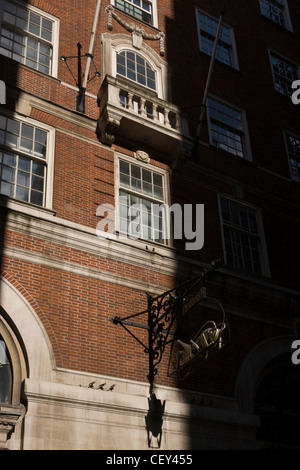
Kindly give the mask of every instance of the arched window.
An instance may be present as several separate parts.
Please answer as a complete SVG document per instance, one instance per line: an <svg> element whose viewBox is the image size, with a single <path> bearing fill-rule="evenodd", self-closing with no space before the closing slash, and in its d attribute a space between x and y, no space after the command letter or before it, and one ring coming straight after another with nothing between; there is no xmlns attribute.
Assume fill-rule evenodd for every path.
<svg viewBox="0 0 300 470"><path fill-rule="evenodd" d="M131 51L126 50L121 52L117 53L116 57L117 63L117 73L144 86L153 90L156 90L156 76L155 72L151 66L143 57L136 53Z"/></svg>
<svg viewBox="0 0 300 470"><path fill-rule="evenodd" d="M27 362L24 349L22 344L14 329L15 328L10 319L2 307L0 307L0 409L2 404L16 405L20 404L21 396L21 385L23 381L28 375Z"/></svg>
<svg viewBox="0 0 300 470"><path fill-rule="evenodd" d="M0 334L0 403L11 404L12 392L12 379L13 381L12 373L12 369L11 362L8 350L5 342L2 336Z"/></svg>

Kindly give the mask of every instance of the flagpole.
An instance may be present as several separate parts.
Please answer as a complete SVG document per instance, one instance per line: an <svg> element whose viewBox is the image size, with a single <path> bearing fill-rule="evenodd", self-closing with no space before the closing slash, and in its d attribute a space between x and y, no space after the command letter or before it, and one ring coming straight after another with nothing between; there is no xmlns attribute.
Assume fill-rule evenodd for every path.
<svg viewBox="0 0 300 470"><path fill-rule="evenodd" d="M83 80L83 84L80 88L80 92L79 101L77 106L79 111L85 113L85 94L89 72L93 55L93 51L96 33L96 30L99 17L101 4L101 0L97 0L96 8L94 18L90 39L89 49L87 55L86 53L87 59Z"/></svg>
<svg viewBox="0 0 300 470"><path fill-rule="evenodd" d="M195 141L193 152L194 157L197 158L198 156L198 147L204 118L206 110L206 103L210 85L213 71L218 43L220 32L224 17L224 8L223 8L220 15L218 25L216 36L215 38L213 50L211 58L210 63L207 79L205 88L201 107L201 111L198 123Z"/></svg>

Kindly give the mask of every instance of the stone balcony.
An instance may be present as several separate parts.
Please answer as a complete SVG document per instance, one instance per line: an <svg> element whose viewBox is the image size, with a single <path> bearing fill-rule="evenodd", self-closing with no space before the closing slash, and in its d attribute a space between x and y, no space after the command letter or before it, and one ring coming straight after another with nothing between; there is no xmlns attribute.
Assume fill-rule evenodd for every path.
<svg viewBox="0 0 300 470"><path fill-rule="evenodd" d="M158 98L156 93L144 87L120 77L116 78L106 75L98 94L98 104L100 108L100 115L98 120L97 131L99 140L106 145L112 145L116 139L121 142L127 141L134 142L137 148L153 151L166 156L172 161L173 167L180 160L188 157L193 146L193 141L189 134L187 118L177 106Z"/></svg>

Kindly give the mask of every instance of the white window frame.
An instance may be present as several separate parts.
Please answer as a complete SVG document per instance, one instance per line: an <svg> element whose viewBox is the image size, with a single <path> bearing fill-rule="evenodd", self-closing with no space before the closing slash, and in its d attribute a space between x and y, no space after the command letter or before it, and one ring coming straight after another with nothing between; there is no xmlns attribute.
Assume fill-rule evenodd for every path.
<svg viewBox="0 0 300 470"><path fill-rule="evenodd" d="M158 23L157 4L157 0L149 0L149 1L152 5L152 21L151 23L147 23L147 21L145 24L152 26L155 28L158 28ZM140 20L136 17L127 12L124 12L124 10L120 9L119 8L115 6L115 0L110 0L111 5L113 6L124 13L129 15L132 18L137 21L144 23L142 20Z"/></svg>
<svg viewBox="0 0 300 470"><path fill-rule="evenodd" d="M109 75L113 77L117 77L117 53L127 50L138 54L147 61L155 72L156 76L156 93L158 98L168 101L171 101L170 96L170 73L168 64L149 46L144 42L140 50L138 50L132 46L132 39L130 36L120 33L112 35L108 33L103 33L102 36L103 50L102 73L103 78L104 76ZM154 90L144 87L145 89L154 93ZM128 79L129 82L137 84L129 79ZM139 86L143 87L143 85L136 84Z"/></svg>
<svg viewBox="0 0 300 470"><path fill-rule="evenodd" d="M219 193L218 196L219 216L221 232L222 243L224 256L224 261L226 265L232 269L235 269L245 274L269 277L271 277L268 257L263 225L263 221L261 209L245 201L241 201L226 194ZM255 212L256 216L256 220L258 231L258 236L256 237L258 241L259 252L259 256L261 269L261 274L256 274L250 271L228 264L227 259L224 231L224 225L227 225L223 221L222 209L221 202L222 198L239 206L243 206ZM228 228L243 233L248 233L247 231L243 232L242 228L236 227L236 228L232 225L227 224Z"/></svg>
<svg viewBox="0 0 300 470"><path fill-rule="evenodd" d="M116 53L116 75L119 75L129 80L138 85L143 86L148 89L155 92L157 91L157 73L155 69L151 63L142 55L138 52L126 49L124 49ZM136 62L136 56L140 56L143 60L147 69L146 64L150 65L150 69L154 74L154 82L155 88L150 87L146 84L142 84L135 80L127 76L128 74L129 69L127 65L127 52L131 52L135 57L135 64ZM118 72L118 68L117 64L118 56L124 52L125 54L125 65L124 67L126 75L120 74ZM135 69L136 75L138 74L137 70L137 66ZM146 74L145 76L145 81L146 79Z"/></svg>
<svg viewBox="0 0 300 470"><path fill-rule="evenodd" d="M276 92L283 96L285 96L290 99L292 94L293 94L292 85L293 81L300 79L300 65L296 63L296 62L274 50L269 49L269 56L272 75L273 78L274 88ZM297 72L297 77L293 78L290 84L290 95L289 95L278 90L276 90L276 79L272 61L272 57L273 57L275 56L280 59L284 62L293 66L294 66Z"/></svg>
<svg viewBox="0 0 300 470"><path fill-rule="evenodd" d="M230 155L237 156L235 157L240 158L252 161L252 156L247 122L245 110L236 105L229 102L221 98L214 95L210 94L207 101L207 117L209 134L210 144L216 148L225 152ZM209 99L216 101L230 108L237 110L241 114L242 120L242 131L239 132L243 137L243 144L244 152L243 156L236 155L236 154L213 144L212 131L211 126L211 122L214 118L211 117L208 102ZM223 123L224 127L235 129L221 120L217 122Z"/></svg>
<svg viewBox="0 0 300 470"><path fill-rule="evenodd" d="M230 65L223 61L218 58L216 53L216 60L221 63L233 68L239 69L239 66L236 45L234 32L234 28L230 25L224 22L223 23L224 26L229 29L230 33L230 51L231 63ZM209 18L218 24L219 19L215 17L209 13L197 7L196 8L196 16L198 36L199 46L200 50L207 55L207 52L203 50L202 44L201 31L200 20L199 15L202 14L208 18ZM215 36L211 35L215 41ZM220 37L218 41L220 43Z"/></svg>
<svg viewBox="0 0 300 470"><path fill-rule="evenodd" d="M6 112L1 112L1 115L15 120L22 123L30 125L45 131L48 133L47 140L46 153L45 164L46 172L44 184L44 192L43 205L32 204L32 203L15 198L11 197L10 199L13 201L19 202L38 209L52 209L53 201L54 166L55 144L55 129L52 127L39 121L34 120L30 118L24 118L16 113ZM8 151L12 153L21 155L29 159L34 159L31 155L13 148L11 149L7 146L3 146L3 149Z"/></svg>
<svg viewBox="0 0 300 470"><path fill-rule="evenodd" d="M19 63L28 67L32 70L36 72L41 73L46 76L57 78L58 70L58 58L59 40L59 36L60 22L58 18L50 14L31 5L26 4L18 0L12 0L9 2L15 4L46 19L52 22L53 26L52 35L52 49L51 70L49 74L38 70L34 68L20 62ZM3 20L4 4L3 7L0 11L0 29L2 25ZM27 36L32 35L26 31L23 32ZM1 28L0 32L1 34Z"/></svg>
<svg viewBox="0 0 300 470"><path fill-rule="evenodd" d="M152 92L157 93L158 98L162 98L163 93L162 88L162 76L160 68L156 66L158 65L151 59L151 57L142 50L137 51L134 47L130 46L126 46L121 44L114 48L114 53L112 59L113 63L112 64L112 76L116 77L118 76L122 77L130 82L134 84L142 87ZM141 85L134 81L121 75L118 75L117 70L117 55L124 51L129 51L139 55L146 61L148 62L155 74L156 82L156 91L143 85Z"/></svg>
<svg viewBox="0 0 300 470"><path fill-rule="evenodd" d="M282 27L291 31L292 31L292 26L288 5L286 0L282 0L283 13L284 19L285 24L283 25L278 21L275 20L271 17L267 15L263 12L262 0L259 0L260 5L261 13L265 18L267 18L274 23ZM276 0L266 0L264 1L270 2L276 5L278 3L280 7L280 1Z"/></svg>
<svg viewBox="0 0 300 470"><path fill-rule="evenodd" d="M124 238L124 237L132 243L143 243L143 245L153 244L162 247L167 247L172 246L173 242L171 235L169 240L166 237L163 243L152 239L140 237L141 238L130 237L129 235L125 236L120 230L120 199L119 195L121 190L125 192L127 191L120 185L120 170L119 172L120 159L131 164L135 165L162 176L163 184L163 201L158 201L158 204L164 204L169 205L170 195L168 173L167 171L153 165L149 163L145 163L132 157L119 153L115 153L115 224L117 237ZM136 195L145 199L156 201L150 197L149 198L141 193L135 192ZM134 194L132 190L128 188L128 193ZM172 228L170 228L170 235L172 232ZM165 230L165 235L168 234Z"/></svg>
<svg viewBox="0 0 300 470"><path fill-rule="evenodd" d="M288 141L287 143L288 136L290 136L298 140L300 144L300 135L296 135L296 134L287 130L285 130L284 133L284 138L287 156L290 170L291 179L296 182L300 183L300 155L297 159L297 160L299 163L298 170L297 168L298 176L295 176L293 173L291 162L291 157L288 146Z"/></svg>

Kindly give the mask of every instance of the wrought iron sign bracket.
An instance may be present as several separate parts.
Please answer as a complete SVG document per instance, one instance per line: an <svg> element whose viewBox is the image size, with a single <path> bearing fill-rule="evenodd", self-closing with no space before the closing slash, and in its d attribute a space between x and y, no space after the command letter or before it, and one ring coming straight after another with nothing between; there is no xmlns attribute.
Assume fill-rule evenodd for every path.
<svg viewBox="0 0 300 470"><path fill-rule="evenodd" d="M201 275L191 280L187 281L181 285L154 298L151 294L147 293L147 309L143 311L123 318L116 316L109 320L116 325L121 325L143 348L145 353L149 355L149 369L148 380L150 384L150 390L152 391L153 385L157 372L157 368L162 359L166 346L174 341L176 334L172 329L175 325L175 320L181 322L192 308L198 303L206 299L206 289L205 285L208 275L214 270L220 266L220 260L214 260L208 268L203 269ZM148 340L147 344L139 338L132 332L131 327L148 330ZM148 319L147 323L139 323L132 320L143 315L148 315ZM195 291L191 298L188 297Z"/></svg>

